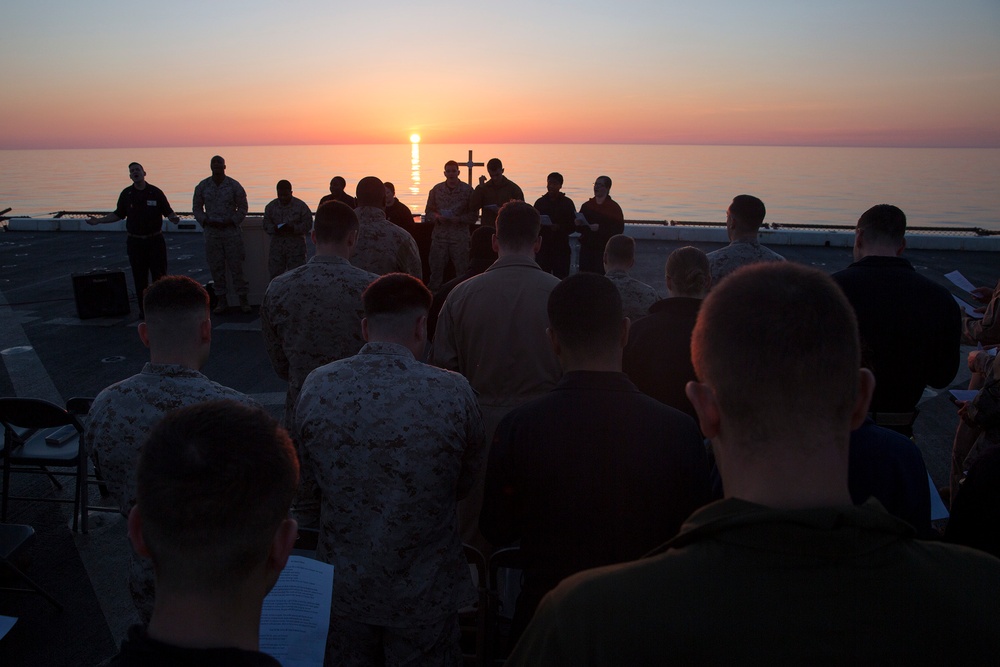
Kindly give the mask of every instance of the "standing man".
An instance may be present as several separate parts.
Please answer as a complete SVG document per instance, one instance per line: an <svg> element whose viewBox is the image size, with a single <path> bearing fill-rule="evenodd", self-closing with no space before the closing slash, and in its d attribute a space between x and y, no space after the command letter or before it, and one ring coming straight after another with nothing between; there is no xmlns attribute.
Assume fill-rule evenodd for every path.
<svg viewBox="0 0 1000 667"><path fill-rule="evenodd" d="M408 207L396 198L396 193L394 184L387 181L384 185L386 198L385 203L386 218L412 235L414 222L412 213Z"/></svg>
<svg viewBox="0 0 1000 667"><path fill-rule="evenodd" d="M726 497L691 514L676 537L639 561L587 571L566 579L544 599L507 665L693 665L994 664L1000 651L1000 623L996 593L1000 588L1000 560L979 551L915 539L912 527L886 512L876 500L854 507L848 481L850 432L864 422L874 382L871 372L860 368L860 346L851 307L829 276L815 269L788 263L771 263L740 270L711 291L699 314L691 345L698 381L687 384L687 394L699 415L702 432L711 439Z"/></svg>
<svg viewBox="0 0 1000 667"><path fill-rule="evenodd" d="M730 245L707 254L711 270L712 284L716 285L725 277L740 267L761 262L784 261L784 257L759 243L758 233L766 215L765 205L760 199L751 195L743 194L735 197L727 210L726 226Z"/></svg>
<svg viewBox="0 0 1000 667"><path fill-rule="evenodd" d="M855 232L854 261L849 267L833 274L833 278L843 291L855 311L862 345L864 365L873 371L876 382L870 408L876 423L911 437L916 408L926 385L938 388L946 387L956 375L960 361L961 314L948 289L917 273L909 261L901 257L905 247L906 216L898 207L882 204L871 208L859 218Z"/></svg>
<svg viewBox="0 0 1000 667"><path fill-rule="evenodd" d="M200 284L187 276L166 276L153 283L144 294L146 320L138 325L138 336L150 352L150 360L138 374L109 386L99 393L90 410L85 433L86 446L121 513L126 517L136 501L135 470L143 444L153 426L168 412L176 408L215 399L231 399L247 405L256 405L250 398L235 390L212 381L200 372L209 357L212 330L208 294ZM137 558L133 552L129 565L128 580L130 592L140 618L148 620L153 608L153 572L150 561Z"/></svg>
<svg viewBox="0 0 1000 667"><path fill-rule="evenodd" d="M357 206L356 199L345 192L346 184L346 180L340 176L336 176L331 179L329 186L330 194L323 196L318 205L319 206L329 201L339 201L354 209Z"/></svg>
<svg viewBox="0 0 1000 667"><path fill-rule="evenodd" d="M281 180L276 185L277 197L265 207L262 224L265 232L271 236L268 265L270 277L274 278L284 272L305 264L306 254L305 235L309 233L312 223L312 214L306 202L292 196L292 184L286 180Z"/></svg>
<svg viewBox="0 0 1000 667"><path fill-rule="evenodd" d="M385 215L385 190L382 181L373 176L362 178L357 185L357 207L355 211L359 222L358 240L353 251L351 261L357 267L379 275L395 272L407 273L422 280L422 265L415 240L409 233L389 221Z"/></svg>
<svg viewBox="0 0 1000 667"><path fill-rule="evenodd" d="M425 211L426 219L434 224L429 259L431 275L428 286L434 293L441 287L446 266L450 260L454 266L456 276L461 275L467 270L469 256L470 226L475 223L476 213L469 209L473 191L471 186L460 180L458 163L454 161L447 161L444 167L445 181L436 185L430 190Z"/></svg>
<svg viewBox="0 0 1000 667"><path fill-rule="evenodd" d="M350 666L381 664L457 665L462 661L457 611L477 600L456 527L456 504L468 493L485 460L484 427L474 392L463 376L418 362L426 344L426 320L432 296L418 279L399 273L380 277L363 294L365 345L355 356L325 365L310 374L298 399L295 419L305 466L315 474L323 497L318 557L336 567L326 664Z"/></svg>
<svg viewBox="0 0 1000 667"><path fill-rule="evenodd" d="M133 162L128 165L130 179L134 183L122 191L118 200L115 211L102 217L89 216L87 224L94 225L126 220L127 242L126 246L134 283L140 318L144 318L143 295L150 281L155 281L167 274L167 257L165 240L162 233L162 218L166 217L176 225L180 218L175 214L161 190L145 181L146 173L139 162Z"/></svg>
<svg viewBox="0 0 1000 667"><path fill-rule="evenodd" d="M214 290L218 303L214 311L218 314L224 313L228 307L227 268L233 280L235 290L239 298L241 311L245 313L252 312L248 300L249 286L243 275L243 266L245 251L240 227L248 211L247 195L241 184L225 174L226 165L223 157L216 155L210 161L212 176L203 180L195 187L192 206L195 218L203 226L206 248L206 257L214 284Z"/></svg>
<svg viewBox="0 0 1000 667"><path fill-rule="evenodd" d="M622 209L609 195L612 183L609 176L598 176L593 187L595 196L581 206L579 217L583 219L580 228L580 246L579 269L604 275L603 256L606 245L611 237L624 232L624 215Z"/></svg>
<svg viewBox="0 0 1000 667"><path fill-rule="evenodd" d="M268 285L260 309L261 328L266 349L275 373L288 382L284 424L290 428L299 390L310 372L327 363L354 355L364 344L361 328L362 311L361 294L378 276L351 265L350 258L358 236L358 221L354 210L341 202L331 201L321 206L317 212L312 237L317 253L304 265L279 276Z"/></svg>
<svg viewBox="0 0 1000 667"><path fill-rule="evenodd" d="M565 373L551 392L512 411L500 424L490 452L480 524L485 536L498 546L519 540L524 577L511 628L512 640L524 629L542 597L565 577L585 569L636 559L675 535L688 515L712 499L707 454L695 422L689 417L641 393L621 371L622 351L630 330L618 292L607 278L582 272L564 280L552 291L548 301L548 337Z"/></svg>
<svg viewBox="0 0 1000 667"><path fill-rule="evenodd" d="M546 334L548 325L547 302L559 279L542 271L533 259L540 245L538 212L526 202L509 202L502 207L497 218L497 230L493 238L493 247L500 257L485 272L456 286L446 300L439 315L432 356L435 365L462 373L477 392L486 424L487 442L491 442L497 425L509 411L527 401L545 394L554 386L561 373L558 361ZM479 534L478 521L482 501L483 475L479 475L476 486L458 510L462 539L485 551L491 547Z"/></svg>
<svg viewBox="0 0 1000 667"><path fill-rule="evenodd" d="M569 243L569 235L575 231L576 210L573 201L561 191L564 181L563 176L556 171L547 176L547 192L535 202L534 206L542 217L542 225L541 229L542 245L535 259L542 270L564 279L569 275L571 259L571 251Z"/></svg>
<svg viewBox="0 0 1000 667"><path fill-rule="evenodd" d="M496 226L495 222L499 208L511 200L520 201L524 200L523 192L519 186L505 177L502 162L497 158L492 158L487 163L487 170L490 176L488 182L485 176L480 176L478 185L475 189L470 200L469 208L474 216L482 209L481 222L483 226Z"/></svg>
<svg viewBox="0 0 1000 667"><path fill-rule="evenodd" d="M287 433L262 408L248 408L229 401L216 401L171 412L151 433L138 465L138 502L129 515L128 532L134 551L155 563L157 603L148 627L132 626L119 654L106 663L112 667L146 667L156 665L209 665L281 667L276 659L259 651L259 632L263 600L275 584L292 551L298 534L296 522L289 518L289 508L298 480L299 464Z"/></svg>
<svg viewBox="0 0 1000 667"><path fill-rule="evenodd" d="M606 276L615 286L621 295L624 314L633 322L649 314L650 307L660 299L654 288L629 276L628 271L635 265L635 240L621 233L612 237L607 243L603 258L603 264Z"/></svg>

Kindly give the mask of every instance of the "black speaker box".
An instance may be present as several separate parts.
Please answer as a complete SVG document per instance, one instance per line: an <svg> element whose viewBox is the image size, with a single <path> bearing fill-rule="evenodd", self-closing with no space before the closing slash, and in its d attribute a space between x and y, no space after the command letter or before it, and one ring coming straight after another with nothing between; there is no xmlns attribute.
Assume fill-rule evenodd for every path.
<svg viewBox="0 0 1000 667"><path fill-rule="evenodd" d="M79 318L84 319L129 315L130 307L124 271L96 271L87 273L72 275L73 287L76 306Z"/></svg>

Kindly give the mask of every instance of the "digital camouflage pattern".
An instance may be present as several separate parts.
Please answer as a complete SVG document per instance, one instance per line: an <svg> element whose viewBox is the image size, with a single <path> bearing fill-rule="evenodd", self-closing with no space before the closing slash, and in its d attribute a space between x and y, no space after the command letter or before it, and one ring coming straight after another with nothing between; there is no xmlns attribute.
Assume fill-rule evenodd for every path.
<svg viewBox="0 0 1000 667"><path fill-rule="evenodd" d="M354 355L365 343L360 329L363 313L361 294L378 276L353 266L345 259L333 256L314 256L304 265L281 275L271 281L264 296L260 310L261 326L266 349L275 373L288 382L284 424L290 427L298 392L309 373L325 364Z"/></svg>
<svg viewBox="0 0 1000 667"><path fill-rule="evenodd" d="M283 204L276 198L265 207L262 223L263 230L271 237L269 249L268 269L271 278L304 264L306 260L306 250L305 237L312 229L312 213L306 203L300 199L292 197L288 204Z"/></svg>
<svg viewBox="0 0 1000 667"><path fill-rule="evenodd" d="M446 181L434 186L429 193L425 211L434 221L429 259L431 274L428 286L434 292L442 285L445 268L449 260L455 265L455 275L462 275L467 269L469 257L470 226L476 222L476 213L470 210L469 205L473 191L471 186L461 181L452 189ZM430 216L437 213L445 219Z"/></svg>
<svg viewBox="0 0 1000 667"><path fill-rule="evenodd" d="M141 448L148 434L164 414L173 409L216 399L231 399L247 405L256 406L254 401L242 393L212 381L198 371L180 365L146 363L140 373L110 386L98 393L88 415L85 432L85 440L88 451L98 467L112 497L123 515L128 515L136 500L135 474ZM151 561L137 556L132 552L129 568L129 585L133 600L142 619L147 622L151 614L154 595L154 579Z"/></svg>
<svg viewBox="0 0 1000 667"><path fill-rule="evenodd" d="M625 270L609 270L605 275L613 283L620 293L624 315L634 321L649 314L649 308L660 299L654 288L629 276Z"/></svg>
<svg viewBox="0 0 1000 667"><path fill-rule="evenodd" d="M245 251L239 227L248 213L248 204L246 192L240 183L227 175L219 185L210 177L199 182L194 191L192 209L194 216L203 228L206 247L206 258L214 283L214 293L224 301L227 290L226 266L232 277L236 294L246 297L250 288L243 274Z"/></svg>
<svg viewBox="0 0 1000 667"><path fill-rule="evenodd" d="M409 233L386 219L384 211L378 208L365 206L355 209L360 225L357 242L352 252L351 263L355 266L379 275L396 272L406 273L422 280L422 266L418 249L415 241Z"/></svg>
<svg viewBox="0 0 1000 667"><path fill-rule="evenodd" d="M393 343L375 342L367 344L356 356L323 366L310 374L301 390L294 419L305 466L313 471L322 493L321 528L317 557L336 566L332 613L362 623L387 626L415 625L441 619L476 601L477 595L456 529L456 501L467 494L486 459L484 425L473 390L463 376L418 362L407 348Z"/></svg>
<svg viewBox="0 0 1000 667"><path fill-rule="evenodd" d="M707 253L712 279L712 287L716 286L718 282L734 271L743 266L762 262L785 261L784 257L757 242L741 241L733 241L729 246Z"/></svg>

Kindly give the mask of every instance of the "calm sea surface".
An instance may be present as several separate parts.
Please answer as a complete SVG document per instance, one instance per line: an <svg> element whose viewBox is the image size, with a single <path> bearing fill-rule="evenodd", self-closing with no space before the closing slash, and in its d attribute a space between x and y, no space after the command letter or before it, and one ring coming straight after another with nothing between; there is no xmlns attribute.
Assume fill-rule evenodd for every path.
<svg viewBox="0 0 1000 667"><path fill-rule="evenodd" d="M630 219L721 221L732 196L745 192L762 197L768 209L767 221L783 223L854 224L863 211L875 203L895 203L907 213L911 225L975 226L1000 231L1000 149L930 149L618 145L405 145L39 150L0 150L0 209L12 207L11 215L41 215L61 210L112 210L120 190L128 185L127 163L134 160L144 164L149 182L164 190L176 211L190 211L193 186L209 174L209 160L216 152L227 158L228 174L241 182L248 192L251 211L260 211L275 195L274 184L282 178L292 181L295 194L314 208L333 175L343 175L352 194L358 179L371 174L395 183L398 197L415 212L422 212L429 189L442 179L443 163L451 158L465 163L470 147L479 163L496 156L503 160L506 175L521 186L530 202L543 194L547 173L558 170L566 177L564 190L579 205L591 196L594 178L604 173L613 179L612 194ZM483 167L474 168L474 178L486 173Z"/></svg>

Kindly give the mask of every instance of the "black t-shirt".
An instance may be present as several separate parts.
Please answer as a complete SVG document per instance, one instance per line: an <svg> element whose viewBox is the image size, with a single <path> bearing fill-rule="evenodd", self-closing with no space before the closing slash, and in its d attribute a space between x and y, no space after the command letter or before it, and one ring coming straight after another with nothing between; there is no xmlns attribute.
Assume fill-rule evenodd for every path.
<svg viewBox="0 0 1000 667"><path fill-rule="evenodd" d="M116 209L114 213L118 218L126 220L126 228L129 233L141 235L147 235L154 234L162 229L162 218L172 216L174 213L162 191L153 185L147 183L141 191L133 185L123 190L119 197Z"/></svg>
<svg viewBox="0 0 1000 667"><path fill-rule="evenodd" d="M189 667L280 667L280 663L272 656L255 651L250 651L234 648L217 648L197 649L178 647L151 639L143 626L136 625L129 628L128 637L122 643L120 653L104 663L101 667L174 667L180 664Z"/></svg>

